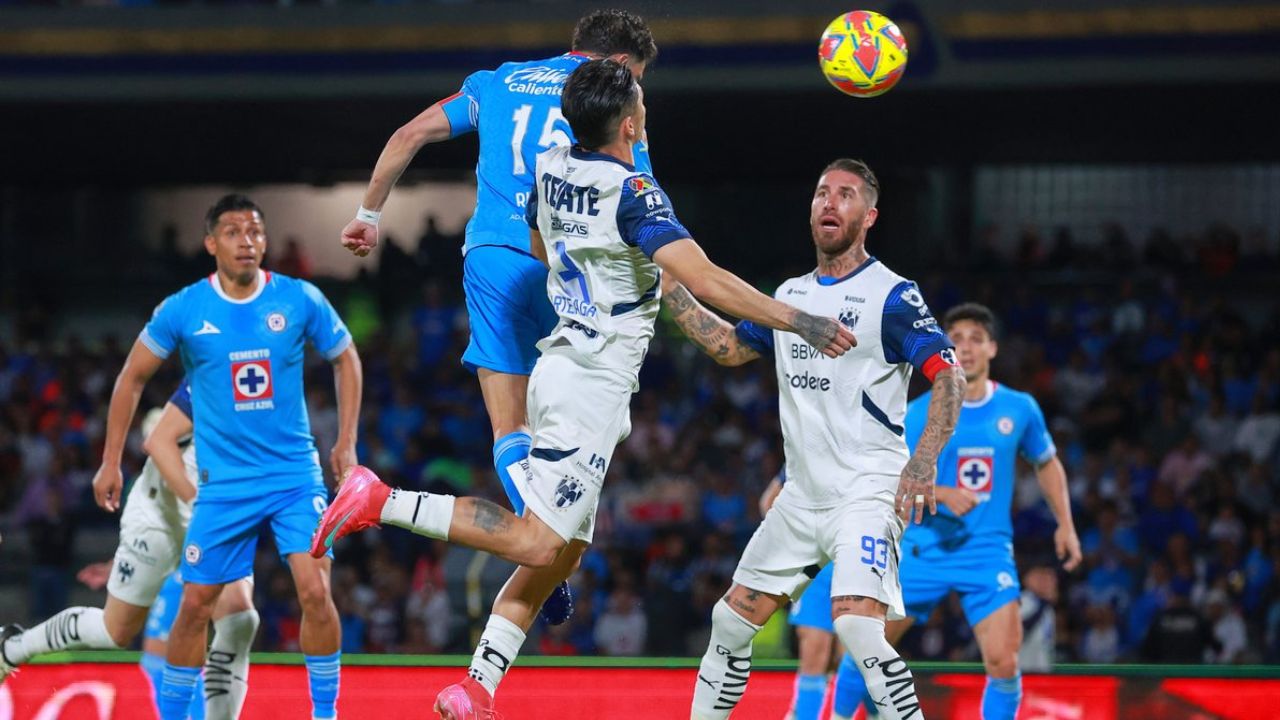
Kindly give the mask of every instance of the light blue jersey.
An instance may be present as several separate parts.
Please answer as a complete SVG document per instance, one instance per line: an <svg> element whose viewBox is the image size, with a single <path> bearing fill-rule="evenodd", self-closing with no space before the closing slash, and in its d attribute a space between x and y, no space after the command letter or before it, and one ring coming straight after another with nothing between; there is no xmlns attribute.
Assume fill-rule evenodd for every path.
<svg viewBox="0 0 1280 720"><path fill-rule="evenodd" d="M986 400L964 403L953 435L939 457L937 485L965 488L977 494L980 504L959 519L939 503L937 516L926 516L923 525L910 528L904 536L904 545L949 546L960 544L971 538L1006 543L1012 541L1011 507L1015 486L1016 459L1019 455L1037 467L1055 457L1056 450L1039 406L1033 397L992 382ZM909 403L905 423L907 443L914 449L925 425L931 393L926 393Z"/></svg>
<svg viewBox="0 0 1280 720"><path fill-rule="evenodd" d="M260 270L258 292L239 301L226 296L214 274L167 297L140 335L140 341L161 359L179 350L190 383L193 402L200 503L261 496L266 492L297 489L319 483L320 467L309 424L303 388L304 347L309 342L329 360L339 356L352 342L349 331L325 297L311 283Z"/></svg>
<svg viewBox="0 0 1280 720"><path fill-rule="evenodd" d="M991 383L987 399L964 403L953 436L939 457L937 485L965 488L977 494L980 503L960 518L940 503L937 516L925 515L923 525L909 527L903 538L900 574L907 613L923 623L935 607L952 589L958 593L969 625L976 625L1004 605L1016 601L1021 593L1013 553L1011 511L1018 455L1038 466L1053 458L1056 451L1037 402L1029 395ZM908 405L905 423L907 442L914 447L925 426L930 396L928 392Z"/></svg>
<svg viewBox="0 0 1280 720"><path fill-rule="evenodd" d="M524 221L525 209L534 181L533 174L536 156L552 147L570 145L575 141L570 126L563 116L560 105L562 88L569 75L589 57L573 52L545 59L506 63L496 69L476 72L466 78L460 92L440 103L451 125L451 138L478 130L480 147L477 165L477 201L475 211L467 226L464 253L481 246L503 246L529 253L529 230ZM634 149L637 172L651 172L646 143L640 143Z"/></svg>

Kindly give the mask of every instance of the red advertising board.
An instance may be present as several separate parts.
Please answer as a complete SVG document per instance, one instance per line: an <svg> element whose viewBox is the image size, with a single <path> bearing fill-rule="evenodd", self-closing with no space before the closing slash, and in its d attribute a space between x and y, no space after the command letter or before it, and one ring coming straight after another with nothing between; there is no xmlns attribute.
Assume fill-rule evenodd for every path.
<svg viewBox="0 0 1280 720"><path fill-rule="evenodd" d="M1271 708L1280 692L1280 680L1121 678L1100 675L1078 676L1027 676L1019 720L1230 720L1279 716L1258 708ZM614 668L534 668L515 669L503 683L498 709L510 720L553 718L560 720L632 720L636 718L687 718L695 674L693 669ZM136 665L109 663L28 666L0 687L0 720L150 720L155 717L148 681ZM438 689L461 678L462 668L348 666L343 669L339 716L343 720L382 720L435 717L429 710ZM309 706L304 668L298 665L254 665L244 720L280 720L306 717ZM971 674L919 673L918 684L926 717L956 720L978 720L984 677ZM788 708L794 675L779 671L756 671L752 676L748 693L733 717L739 720L780 720Z"/></svg>

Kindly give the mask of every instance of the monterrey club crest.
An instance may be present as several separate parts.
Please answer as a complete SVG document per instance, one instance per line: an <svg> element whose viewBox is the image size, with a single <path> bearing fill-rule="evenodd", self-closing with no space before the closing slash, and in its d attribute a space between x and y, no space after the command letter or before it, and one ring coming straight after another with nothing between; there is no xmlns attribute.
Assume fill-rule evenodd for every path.
<svg viewBox="0 0 1280 720"><path fill-rule="evenodd" d="M269 359L256 360L240 362L233 362L231 367L234 398L235 402L242 402L268 399L273 396L273 386L271 374L271 364Z"/></svg>
<svg viewBox="0 0 1280 720"><path fill-rule="evenodd" d="M557 508L566 508L574 504L581 498L584 493L584 488L581 482L574 478L565 475L558 484L555 491L555 504Z"/></svg>
<svg viewBox="0 0 1280 720"><path fill-rule="evenodd" d="M978 493L986 493L991 492L993 484L993 457L963 456L959 458L957 474L957 486Z"/></svg>

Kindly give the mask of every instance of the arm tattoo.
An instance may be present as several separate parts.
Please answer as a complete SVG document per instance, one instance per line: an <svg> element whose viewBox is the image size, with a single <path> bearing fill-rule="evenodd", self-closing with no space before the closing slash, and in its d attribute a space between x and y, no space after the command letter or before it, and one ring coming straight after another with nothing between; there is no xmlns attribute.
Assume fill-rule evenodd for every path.
<svg viewBox="0 0 1280 720"><path fill-rule="evenodd" d="M933 472L939 454L951 437L958 420L967 384L962 371L958 368L947 368L940 372L935 379L925 427L904 472L916 478L921 478Z"/></svg>
<svg viewBox="0 0 1280 720"><path fill-rule="evenodd" d="M739 340L732 325L701 305L684 286L679 286L674 290L663 295L662 302L682 332L705 353L722 365L738 365L760 356L759 353Z"/></svg>
<svg viewBox="0 0 1280 720"><path fill-rule="evenodd" d="M791 322L793 331L806 341L810 345L820 350L826 348L836 336L838 331L838 323L834 319L815 316L805 312L797 310Z"/></svg>
<svg viewBox="0 0 1280 720"><path fill-rule="evenodd" d="M474 499L474 510L473 525L489 534L501 534L507 532L511 529L511 520L514 516L503 508L492 502L482 499Z"/></svg>

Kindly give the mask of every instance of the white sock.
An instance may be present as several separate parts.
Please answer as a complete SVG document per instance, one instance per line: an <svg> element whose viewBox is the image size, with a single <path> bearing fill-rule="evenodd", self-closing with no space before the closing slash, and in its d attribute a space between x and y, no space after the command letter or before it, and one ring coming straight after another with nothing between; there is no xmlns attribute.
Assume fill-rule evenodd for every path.
<svg viewBox="0 0 1280 720"><path fill-rule="evenodd" d="M886 720L924 720L911 670L885 638L885 623L883 619L854 615L843 615L833 620L836 633L852 656L865 681L868 695L876 704L880 716Z"/></svg>
<svg viewBox="0 0 1280 720"><path fill-rule="evenodd" d="M207 655L204 668L206 720L234 720L239 717L247 694L251 646L259 624L259 616L256 610L248 609L214 621L215 634Z"/></svg>
<svg viewBox="0 0 1280 720"><path fill-rule="evenodd" d="M397 489L392 491L381 512L381 523L403 528L424 536L447 541L456 497L450 495L405 491Z"/></svg>
<svg viewBox="0 0 1280 720"><path fill-rule="evenodd" d="M743 696L751 668L752 640L762 627L745 620L722 599L714 606L712 614L712 633L707 652L702 659L696 681L691 713L692 720L722 720L727 719Z"/></svg>
<svg viewBox="0 0 1280 720"><path fill-rule="evenodd" d="M525 633L516 625L507 619L497 615L491 615L474 653L468 674L482 685L493 696L496 692L497 687L515 660L526 637Z"/></svg>
<svg viewBox="0 0 1280 720"><path fill-rule="evenodd" d="M102 608L72 607L64 610L54 616L19 635L11 638L5 643L3 650L5 658L14 665L22 664L37 656L52 652L82 649L119 649L106 630Z"/></svg>

